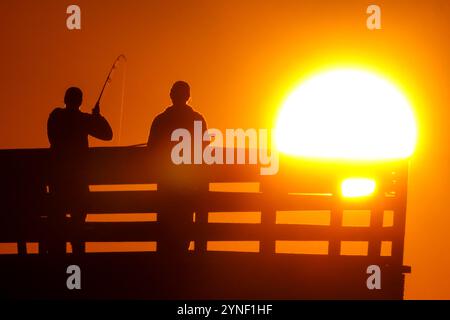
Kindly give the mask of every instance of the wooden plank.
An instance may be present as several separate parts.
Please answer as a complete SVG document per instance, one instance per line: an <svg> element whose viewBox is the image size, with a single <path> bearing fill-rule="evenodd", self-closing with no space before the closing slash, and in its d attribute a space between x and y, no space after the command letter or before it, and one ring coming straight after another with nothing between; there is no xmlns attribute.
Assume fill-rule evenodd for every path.
<svg viewBox="0 0 450 320"><path fill-rule="evenodd" d="M199 238L215 241L258 241L264 238L269 238L275 240L310 241L329 240L335 237L341 240L348 241L392 240L394 235L394 230L392 227L388 228L384 228L375 233L371 232L370 228L358 227L342 227L337 235L330 234L331 227L325 226L299 225L275 225L269 228L261 224L216 223L208 223L200 225L192 225L191 235L192 239ZM161 238L165 237L164 230L155 222L131 222L97 223L91 222L86 224L81 232L77 232L77 235L86 241L156 241ZM71 232L68 232L68 237L70 237Z"/></svg>
<svg viewBox="0 0 450 320"><path fill-rule="evenodd" d="M311 210L331 210L333 207L333 197L326 196L304 195L285 195L277 194L276 198L263 193L223 192L208 192L203 199L197 197L180 199L174 198L169 198L168 202L172 202L182 201L185 205L211 212L248 212L261 211L265 206L269 205L278 211ZM155 212L167 206L167 199L162 199L157 191L103 191L90 193L87 210L92 213L118 213ZM369 198L356 201L343 199L340 207L344 210L370 210L374 204L373 200ZM385 198L384 200L380 200L379 205L386 210L388 210L396 207L396 198Z"/></svg>
<svg viewBox="0 0 450 320"><path fill-rule="evenodd" d="M199 238L214 241L259 241L263 239L300 241L328 241L332 239L337 239L345 241L370 241L374 240L385 241L393 241L396 230L392 227L383 228L375 232L367 227L343 227L336 233L328 226L300 225L275 225L270 227L260 224L216 223L207 223L199 226L192 225L192 239ZM77 231L77 236L87 241L155 241L165 236L156 222L90 222L85 224L83 230ZM38 228L30 229L20 234L13 229L2 229L0 235L0 242L14 242L21 240L32 242L44 239L49 235ZM67 240L74 231L67 230Z"/></svg>
<svg viewBox="0 0 450 320"><path fill-rule="evenodd" d="M150 213L159 211L162 205L161 197L159 196L158 192L154 191L104 191L100 192L90 192L88 202L86 207L88 213Z"/></svg>

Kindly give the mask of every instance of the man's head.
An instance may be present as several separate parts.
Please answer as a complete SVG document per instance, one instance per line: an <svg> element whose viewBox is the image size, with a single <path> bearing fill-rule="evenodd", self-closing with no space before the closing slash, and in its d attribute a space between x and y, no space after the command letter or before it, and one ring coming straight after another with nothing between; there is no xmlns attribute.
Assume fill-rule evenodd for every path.
<svg viewBox="0 0 450 320"><path fill-rule="evenodd" d="M65 94L64 101L66 108L71 109L78 110L82 103L83 97L83 95L82 90L76 87L69 87L71 88L67 89Z"/></svg>
<svg viewBox="0 0 450 320"><path fill-rule="evenodd" d="M189 99L190 97L190 87L188 83L183 81L178 81L173 84L173 85L170 92L170 96L174 105L185 105Z"/></svg>

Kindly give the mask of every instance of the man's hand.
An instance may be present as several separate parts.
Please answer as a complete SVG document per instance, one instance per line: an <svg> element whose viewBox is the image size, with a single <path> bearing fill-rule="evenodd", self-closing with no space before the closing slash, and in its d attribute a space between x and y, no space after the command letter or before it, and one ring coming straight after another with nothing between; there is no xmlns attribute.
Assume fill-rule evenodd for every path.
<svg viewBox="0 0 450 320"><path fill-rule="evenodd" d="M92 110L92 114L97 115L101 114L100 113L100 104L98 101L95 106Z"/></svg>

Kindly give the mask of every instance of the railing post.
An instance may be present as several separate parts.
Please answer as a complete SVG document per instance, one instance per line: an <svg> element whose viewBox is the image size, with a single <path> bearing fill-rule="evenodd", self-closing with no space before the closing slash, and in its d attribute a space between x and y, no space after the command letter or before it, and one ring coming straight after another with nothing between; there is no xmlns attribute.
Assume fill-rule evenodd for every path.
<svg viewBox="0 0 450 320"><path fill-rule="evenodd" d="M344 207L343 202L345 201L343 198L340 183L336 183L342 179L337 179L334 185L334 189L332 195L332 205L330 213L330 233L328 251L328 255L333 257L340 256L341 254L342 229L343 225L343 215Z"/></svg>
<svg viewBox="0 0 450 320"><path fill-rule="evenodd" d="M336 189L332 197L333 197L333 202L331 210L330 223L330 236L328 254L330 256L339 256L341 249L341 240L342 221L343 215L342 200L339 191Z"/></svg>
<svg viewBox="0 0 450 320"><path fill-rule="evenodd" d="M379 257L381 254L381 240L380 235L382 230L383 224L384 204L384 187L383 185L379 187L383 190L378 190L373 196L370 213L370 236L368 250L368 257Z"/></svg>
<svg viewBox="0 0 450 320"><path fill-rule="evenodd" d="M17 243L18 251L18 255L25 255L27 254L27 250L26 243L25 241L20 241Z"/></svg>
<svg viewBox="0 0 450 320"><path fill-rule="evenodd" d="M207 239L205 235L205 230L208 226L208 218L209 210L208 206L209 200L209 181L203 180L200 185L196 195L196 202L194 208L195 215L194 228L196 232L194 238L194 250L196 254L200 254L207 251ZM202 176L201 174L198 176Z"/></svg>
<svg viewBox="0 0 450 320"><path fill-rule="evenodd" d="M207 240L204 235L204 231L208 224L208 211L206 211L202 208L198 208L195 212L195 230L199 233L194 236L195 247L194 250L198 255L207 251Z"/></svg>
<svg viewBox="0 0 450 320"><path fill-rule="evenodd" d="M408 162L404 165L395 172L395 197L394 220L393 222L395 233L392 240L392 252L391 252L393 260L399 265L403 265L404 241L405 235L406 213L407 197L408 175Z"/></svg>
<svg viewBox="0 0 450 320"><path fill-rule="evenodd" d="M267 177L261 180L260 185L260 191L263 195L263 204L261 212L261 231L262 236L260 242L260 252L263 254L276 254L276 240L273 236L273 231L276 227L276 209L275 205L276 201L274 201L280 193L275 186L275 181Z"/></svg>

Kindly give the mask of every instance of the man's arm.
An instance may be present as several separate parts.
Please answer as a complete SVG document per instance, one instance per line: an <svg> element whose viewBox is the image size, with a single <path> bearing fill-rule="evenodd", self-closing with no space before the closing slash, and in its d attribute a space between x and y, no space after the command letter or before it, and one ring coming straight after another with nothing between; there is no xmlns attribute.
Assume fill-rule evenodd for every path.
<svg viewBox="0 0 450 320"><path fill-rule="evenodd" d="M47 123L47 136L50 144L52 147L55 143L56 137L56 128L57 130L56 123L56 110L55 110L50 113Z"/></svg>
<svg viewBox="0 0 450 320"><path fill-rule="evenodd" d="M202 133L202 138L207 130L208 130L206 121L205 120L203 116L199 114L200 118L199 120L203 121L202 122L202 128L203 132ZM210 142L211 141L202 141L202 150L204 151L207 146L209 146Z"/></svg>
<svg viewBox="0 0 450 320"><path fill-rule="evenodd" d="M154 148L159 144L161 139L160 134L160 118L158 114L157 118L156 116L153 121L151 126L147 143L147 147L150 148Z"/></svg>
<svg viewBox="0 0 450 320"><path fill-rule="evenodd" d="M153 138L155 134L155 121L153 121L151 126L147 142L147 147L150 147L153 143L153 141L151 141L155 138Z"/></svg>
<svg viewBox="0 0 450 320"><path fill-rule="evenodd" d="M113 136L113 132L111 127L107 120L102 116L99 114L91 114L93 115L88 115L88 122L87 128L88 130L88 134L96 138L103 140L108 141L112 140Z"/></svg>
<svg viewBox="0 0 450 320"><path fill-rule="evenodd" d="M203 131L204 131L203 133L208 130L206 121L205 120L203 117L203 115L201 118Z"/></svg>

